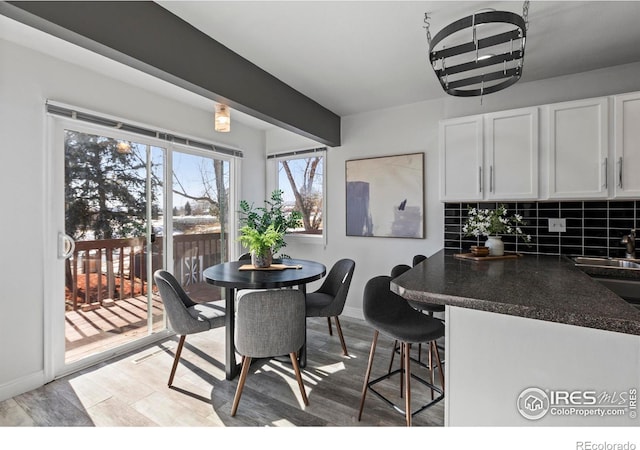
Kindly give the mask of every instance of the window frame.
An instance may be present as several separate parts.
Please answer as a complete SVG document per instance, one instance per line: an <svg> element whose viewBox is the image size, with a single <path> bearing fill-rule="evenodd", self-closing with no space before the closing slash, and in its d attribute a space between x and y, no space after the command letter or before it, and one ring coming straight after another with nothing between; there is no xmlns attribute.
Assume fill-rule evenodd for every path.
<svg viewBox="0 0 640 450"><path fill-rule="evenodd" d="M321 156L323 169L322 176L322 234L316 234L298 233L287 234L286 240L290 243L295 244L303 244L326 245L327 239L327 158L327 149L323 147L324 148L308 149L292 151L267 155L267 183L268 193L280 188L279 179L279 166L281 161L288 160L306 159L312 156Z"/></svg>

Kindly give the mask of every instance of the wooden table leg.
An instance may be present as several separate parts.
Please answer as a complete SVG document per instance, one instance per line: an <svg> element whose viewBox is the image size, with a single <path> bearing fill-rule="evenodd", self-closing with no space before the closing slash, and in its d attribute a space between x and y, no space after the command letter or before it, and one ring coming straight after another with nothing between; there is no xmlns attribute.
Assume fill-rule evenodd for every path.
<svg viewBox="0 0 640 450"><path fill-rule="evenodd" d="M239 371L239 366L237 363L235 355L235 299L236 289L232 288L226 288L226 306L225 329L225 360L226 380L232 380L237 376Z"/></svg>

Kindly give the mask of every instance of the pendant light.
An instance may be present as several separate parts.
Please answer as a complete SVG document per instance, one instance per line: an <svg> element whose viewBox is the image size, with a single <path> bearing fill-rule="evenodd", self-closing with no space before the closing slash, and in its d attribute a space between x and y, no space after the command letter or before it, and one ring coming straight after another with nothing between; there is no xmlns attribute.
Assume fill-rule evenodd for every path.
<svg viewBox="0 0 640 450"><path fill-rule="evenodd" d="M116 145L116 151L120 154L130 154L132 153L132 149L130 143L126 141L120 140L119 140Z"/></svg>
<svg viewBox="0 0 640 450"><path fill-rule="evenodd" d="M220 132L230 132L230 112L228 106L223 104L216 104L215 111L215 118L214 122L215 126L215 131Z"/></svg>
<svg viewBox="0 0 640 450"><path fill-rule="evenodd" d="M433 69L444 91L450 95L463 97L480 96L502 90L516 83L522 77L528 20L529 0L524 3L522 16L512 12L489 10L480 11L449 24L431 39L429 27L429 16L425 13L425 20L429 50L429 59Z"/></svg>

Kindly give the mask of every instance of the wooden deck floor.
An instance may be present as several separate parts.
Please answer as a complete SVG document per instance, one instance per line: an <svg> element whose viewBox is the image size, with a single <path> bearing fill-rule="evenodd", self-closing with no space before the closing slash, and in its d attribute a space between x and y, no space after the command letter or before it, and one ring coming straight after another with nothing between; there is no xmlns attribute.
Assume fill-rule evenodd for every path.
<svg viewBox="0 0 640 450"><path fill-rule="evenodd" d="M65 316L65 361L69 363L90 355L104 351L148 334L148 324L147 317L148 305L145 295L106 303L109 305L86 311L79 309L75 311L66 311ZM202 283L186 286L189 294L195 301L208 301L220 299L221 292L218 288ZM158 296L154 295L151 302L152 322L152 328L155 332L164 328L163 316L164 312L162 302Z"/></svg>

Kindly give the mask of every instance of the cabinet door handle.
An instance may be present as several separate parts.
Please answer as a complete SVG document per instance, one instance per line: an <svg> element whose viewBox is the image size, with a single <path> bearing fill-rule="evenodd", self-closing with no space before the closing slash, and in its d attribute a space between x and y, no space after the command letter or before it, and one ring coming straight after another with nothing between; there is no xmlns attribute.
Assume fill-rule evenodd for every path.
<svg viewBox="0 0 640 450"><path fill-rule="evenodd" d="M482 179L482 168L483 167L479 166L479 178L478 176L479 184L479 192L482 193L482 188L483 184Z"/></svg>
<svg viewBox="0 0 640 450"><path fill-rule="evenodd" d="M621 190L623 187L623 159L621 156L619 159L619 169L618 186Z"/></svg>
<svg viewBox="0 0 640 450"><path fill-rule="evenodd" d="M491 164L490 169L490 192L493 192L494 183L493 176L493 167Z"/></svg>
<svg viewBox="0 0 640 450"><path fill-rule="evenodd" d="M609 158L605 157L604 162L604 188L607 189L608 187L608 159Z"/></svg>

